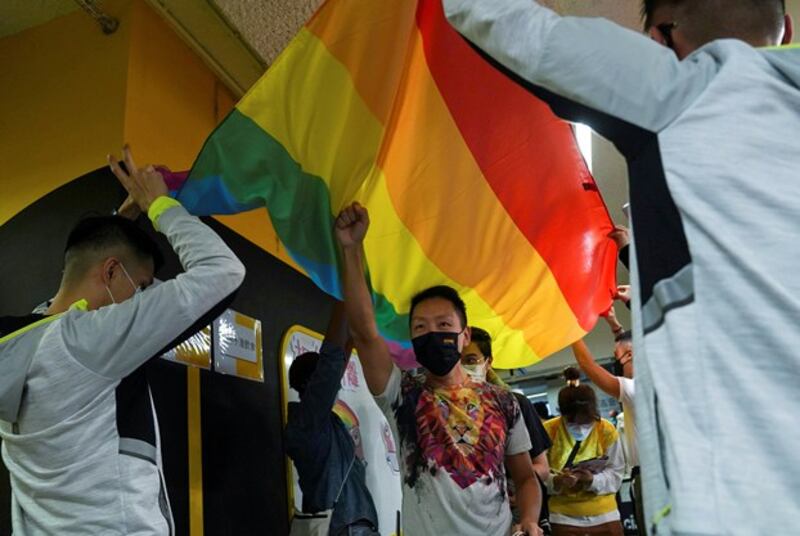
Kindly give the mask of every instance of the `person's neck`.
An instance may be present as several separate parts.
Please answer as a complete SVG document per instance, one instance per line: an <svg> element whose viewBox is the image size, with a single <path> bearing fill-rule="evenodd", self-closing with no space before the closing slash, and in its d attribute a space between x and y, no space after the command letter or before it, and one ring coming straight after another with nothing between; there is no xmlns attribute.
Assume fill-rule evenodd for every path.
<svg viewBox="0 0 800 536"><path fill-rule="evenodd" d="M73 288L65 288L61 287L44 314L51 315L59 314L66 311L76 302L82 299L87 299L89 302L89 309L95 309L96 305L90 297L89 293L85 292L81 287Z"/></svg>
<svg viewBox="0 0 800 536"><path fill-rule="evenodd" d="M432 387L453 387L462 385L466 383L469 377L460 365L458 363L446 376L437 376L430 373L427 376L427 383Z"/></svg>
<svg viewBox="0 0 800 536"><path fill-rule="evenodd" d="M771 37L762 37L756 38L744 39L748 44L755 48L762 48L778 46L782 44L780 40L777 40Z"/></svg>

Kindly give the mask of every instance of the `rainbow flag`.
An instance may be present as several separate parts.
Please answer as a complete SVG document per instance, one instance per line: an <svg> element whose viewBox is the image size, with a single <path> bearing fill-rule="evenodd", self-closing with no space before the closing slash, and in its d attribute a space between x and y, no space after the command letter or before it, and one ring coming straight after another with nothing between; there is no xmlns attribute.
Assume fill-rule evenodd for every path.
<svg viewBox="0 0 800 536"><path fill-rule="evenodd" d="M411 295L437 283L454 286L466 301L471 324L487 329L495 338L495 365L506 368L527 366L583 337L610 304L615 286L616 246L605 236L613 229L608 212L580 155L570 125L558 120L543 102L485 62L445 21L440 0L328 0L208 139L189 174L174 194L192 213L205 215L234 213L266 206L280 241L303 270L324 292L341 297L333 222L340 209L356 199L369 208L372 222L365 246L378 323L383 335L398 349L408 348L408 312Z"/></svg>

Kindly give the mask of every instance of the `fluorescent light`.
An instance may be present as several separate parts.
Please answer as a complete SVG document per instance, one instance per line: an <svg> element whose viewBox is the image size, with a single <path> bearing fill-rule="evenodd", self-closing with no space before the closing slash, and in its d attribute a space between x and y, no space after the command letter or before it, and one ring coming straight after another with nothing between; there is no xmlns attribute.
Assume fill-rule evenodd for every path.
<svg viewBox="0 0 800 536"><path fill-rule="evenodd" d="M547 396L547 392L539 392L541 393L536 393L528 395L527 396L528 399L531 399L540 397Z"/></svg>
<svg viewBox="0 0 800 536"><path fill-rule="evenodd" d="M584 124L576 123L575 126L575 134L579 149L583 156L589 171L592 172L592 130Z"/></svg>

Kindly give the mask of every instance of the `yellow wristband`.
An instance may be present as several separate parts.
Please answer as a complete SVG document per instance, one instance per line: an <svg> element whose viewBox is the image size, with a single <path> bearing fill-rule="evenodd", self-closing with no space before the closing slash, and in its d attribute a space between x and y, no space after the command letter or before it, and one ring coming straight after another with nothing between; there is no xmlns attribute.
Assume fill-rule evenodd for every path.
<svg viewBox="0 0 800 536"><path fill-rule="evenodd" d="M148 210L148 218L152 221L154 228L158 231L160 231L158 224L158 220L163 213L170 208L177 206L181 206L180 202L170 197L164 196L160 196L152 202Z"/></svg>

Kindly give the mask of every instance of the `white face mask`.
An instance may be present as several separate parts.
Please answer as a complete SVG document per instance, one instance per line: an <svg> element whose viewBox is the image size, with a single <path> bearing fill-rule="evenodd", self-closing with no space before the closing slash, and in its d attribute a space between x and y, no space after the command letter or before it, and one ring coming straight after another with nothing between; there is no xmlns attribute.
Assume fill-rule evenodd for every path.
<svg viewBox="0 0 800 536"><path fill-rule="evenodd" d="M134 296L142 291L141 287L137 286L134 282L130 276L121 261L119 264L123 272L130 283L134 289ZM105 287L111 299L112 303L116 304L117 303L112 294L108 285L105 286Z"/></svg>
<svg viewBox="0 0 800 536"><path fill-rule="evenodd" d="M594 428L594 423L586 424L581 424L567 423L566 427L568 431L576 441L582 441L586 439Z"/></svg>
<svg viewBox="0 0 800 536"><path fill-rule="evenodd" d="M486 380L487 368L486 362L479 364L461 364L467 374L475 381L482 382Z"/></svg>

